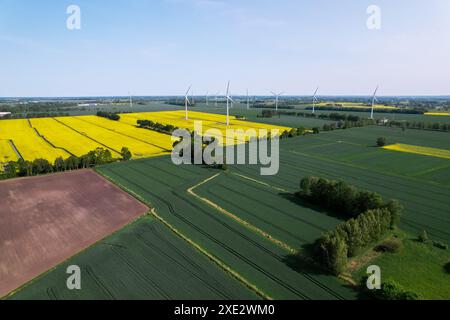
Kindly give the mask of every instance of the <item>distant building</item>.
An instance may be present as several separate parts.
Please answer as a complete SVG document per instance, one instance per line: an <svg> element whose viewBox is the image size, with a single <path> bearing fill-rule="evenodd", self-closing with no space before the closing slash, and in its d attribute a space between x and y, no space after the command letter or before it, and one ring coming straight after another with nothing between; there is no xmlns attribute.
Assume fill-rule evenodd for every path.
<svg viewBox="0 0 450 320"><path fill-rule="evenodd" d="M11 115L11 112L0 112L0 118L5 117Z"/></svg>
<svg viewBox="0 0 450 320"><path fill-rule="evenodd" d="M378 124L383 125L385 125L389 123L389 119L385 118L381 119L379 119L378 122Z"/></svg>

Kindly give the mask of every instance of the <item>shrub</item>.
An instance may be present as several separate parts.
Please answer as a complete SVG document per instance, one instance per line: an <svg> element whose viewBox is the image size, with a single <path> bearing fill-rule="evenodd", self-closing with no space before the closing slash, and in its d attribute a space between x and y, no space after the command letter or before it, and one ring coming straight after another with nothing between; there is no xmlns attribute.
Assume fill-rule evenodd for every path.
<svg viewBox="0 0 450 320"><path fill-rule="evenodd" d="M426 230L423 230L421 234L419 235L418 240L422 243L427 243L429 240L429 238Z"/></svg>
<svg viewBox="0 0 450 320"><path fill-rule="evenodd" d="M395 253L399 251L403 248L403 244L401 240L397 238L392 238L385 241L376 248L376 250L382 252Z"/></svg>
<svg viewBox="0 0 450 320"><path fill-rule="evenodd" d="M450 274L450 261L444 266L444 270L449 274Z"/></svg>
<svg viewBox="0 0 450 320"><path fill-rule="evenodd" d="M378 147L382 147L386 146L387 142L386 138L382 137L381 137L377 139L377 145Z"/></svg>
<svg viewBox="0 0 450 320"><path fill-rule="evenodd" d="M383 300L404 300L402 301L411 300L418 300L419 296L416 293L404 290L399 284L391 280L389 280L383 283L380 290L369 290L369 295L376 299ZM363 285L366 286L365 282Z"/></svg>
<svg viewBox="0 0 450 320"><path fill-rule="evenodd" d="M448 250L448 245L442 242L437 241L433 241L433 246L443 250Z"/></svg>

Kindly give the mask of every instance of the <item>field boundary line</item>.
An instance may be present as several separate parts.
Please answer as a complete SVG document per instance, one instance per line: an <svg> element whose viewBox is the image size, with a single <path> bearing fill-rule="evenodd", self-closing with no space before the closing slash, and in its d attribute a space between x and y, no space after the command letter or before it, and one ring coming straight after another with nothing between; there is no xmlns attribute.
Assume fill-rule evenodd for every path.
<svg viewBox="0 0 450 320"><path fill-rule="evenodd" d="M299 252L294 249L287 244L277 239L268 233L246 221L240 218L234 214L221 207L217 204L206 198L202 197L194 192L193 190L215 179L222 174L219 173L211 177L188 189L187 192L191 195L212 207L221 213L236 221L248 229L258 234L267 239L281 248L287 251L292 254L296 254Z"/></svg>
<svg viewBox="0 0 450 320"><path fill-rule="evenodd" d="M154 217L168 228L173 232L192 246L201 253L205 255L209 259L236 279L242 283L248 288L256 293L257 295L266 300L274 300L272 298L259 289L255 285L251 283L237 272L223 262L218 258L211 254L206 250L189 238L183 234L177 229L169 223L163 218L159 216L155 208L152 208L150 212L151 212Z"/></svg>
<svg viewBox="0 0 450 320"><path fill-rule="evenodd" d="M149 212L150 214L175 234L208 258L208 259L214 263L220 268L240 282L249 289L256 293L260 298L267 300L275 300L261 290L255 285L250 282L226 264L202 247L181 232L173 226L158 214L155 207L149 202L135 192L126 187L120 183L114 180L102 172L95 171L109 181L117 185L118 187L127 192L151 208Z"/></svg>
<svg viewBox="0 0 450 320"><path fill-rule="evenodd" d="M18 149L13 140L9 139L8 142L11 147L16 154L19 160L20 159L25 160Z"/></svg>
<svg viewBox="0 0 450 320"><path fill-rule="evenodd" d="M52 119L66 127L72 130L78 134L87 138L101 145L114 152L118 155L120 155L120 152L95 139L88 135L81 132L67 124L55 118L52 118ZM72 118L74 117L69 117Z"/></svg>
<svg viewBox="0 0 450 320"><path fill-rule="evenodd" d="M163 152L171 152L171 150L165 148L149 142L139 138L135 137L132 136L116 130L105 127L101 125L82 118L83 117L79 117L76 119L78 119L85 122L97 127L104 129L117 134L122 135L131 139L150 145L159 149L163 150ZM121 122L120 121L121 124L128 125L128 124ZM154 130L149 130L152 131Z"/></svg>
<svg viewBox="0 0 450 320"><path fill-rule="evenodd" d="M231 173L234 175L242 178L253 182L259 184L276 190L282 192L289 193L289 191L279 187L273 186L269 184L247 176L237 173L233 173L235 172Z"/></svg>

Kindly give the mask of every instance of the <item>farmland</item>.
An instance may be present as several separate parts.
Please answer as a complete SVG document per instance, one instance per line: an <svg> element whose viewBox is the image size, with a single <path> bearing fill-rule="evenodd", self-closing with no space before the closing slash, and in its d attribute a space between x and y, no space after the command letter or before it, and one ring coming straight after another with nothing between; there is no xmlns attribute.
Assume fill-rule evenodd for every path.
<svg viewBox="0 0 450 320"><path fill-rule="evenodd" d="M253 300L259 298L254 293L213 264L204 256L191 247L158 222L146 216L108 237L76 256L63 263L50 272L37 279L23 289L14 294L10 299L19 300L75 300L80 299L84 300L143 299L169 300L220 299L230 300L243 299ZM65 285L67 277L66 270L69 265L78 265L82 271L82 290L69 291Z"/></svg>
<svg viewBox="0 0 450 320"><path fill-rule="evenodd" d="M59 157L65 159L72 155L81 156L97 148L109 149L114 159L119 159L122 147L127 147L131 152L134 159L154 157L169 154L172 149L172 143L171 136L153 131L137 128L137 120L152 120L164 124L171 124L181 128L194 129L194 120L203 120L203 130L214 129L225 131L226 127L226 117L220 115L191 112L191 118L188 122L184 120L184 112L178 111L124 114L119 122L95 116L85 116L46 118L27 120L0 120L0 164L13 160L17 160L17 155L11 147L13 143L21 157L25 160L32 161L40 158L45 159L52 163ZM232 118L230 129L255 129L258 134L258 129L277 129L281 132L290 128L237 120ZM225 143L232 144L239 142L233 139Z"/></svg>
<svg viewBox="0 0 450 320"><path fill-rule="evenodd" d="M395 144L384 147L387 150L397 151L402 152L415 154L428 156L446 159L450 159L450 150L441 149L425 147L409 145L405 144Z"/></svg>
<svg viewBox="0 0 450 320"><path fill-rule="evenodd" d="M38 158L46 159L53 162L57 157L63 157L65 158L71 156L66 151L54 148L50 144L40 137L27 120L2 120L0 123L0 139L4 140L5 139L13 141L14 144L23 158L31 161Z"/></svg>
<svg viewBox="0 0 450 320"><path fill-rule="evenodd" d="M86 170L80 171L39 177L16 179L0 182L0 191L2 202L0 220L0 297L5 295L50 269L109 234L129 223L147 212L148 208L92 171Z"/></svg>
<svg viewBox="0 0 450 320"><path fill-rule="evenodd" d="M160 220L175 228L180 233L198 245L241 276L265 296L277 299L330 299L355 298L354 293L333 277L319 273L306 264L299 262L293 263L290 258L291 252L247 228L237 221L222 214L212 207L189 194L187 189L193 186L217 173L215 170L192 166L174 167L169 158L159 158L131 162L124 165L118 164L103 167L99 169L101 173L153 205ZM324 216L325 226L328 218Z"/></svg>

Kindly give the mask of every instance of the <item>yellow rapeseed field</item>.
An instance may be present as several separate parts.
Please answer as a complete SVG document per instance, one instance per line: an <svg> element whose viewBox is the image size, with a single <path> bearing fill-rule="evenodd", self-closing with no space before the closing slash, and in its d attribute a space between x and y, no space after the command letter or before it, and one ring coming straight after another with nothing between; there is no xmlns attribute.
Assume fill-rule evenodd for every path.
<svg viewBox="0 0 450 320"><path fill-rule="evenodd" d="M393 145L385 146L384 149L395 151L403 152L422 155L435 157L447 159L450 159L450 150L426 147L418 146L403 144L395 144Z"/></svg>
<svg viewBox="0 0 450 320"><path fill-rule="evenodd" d="M66 158L70 156L67 152L54 148L37 134L34 129L30 126L28 121L23 119L18 120L0 120L0 139L8 139L13 141L17 149L23 158L30 161L40 158L46 159L52 162L58 157L62 157Z"/></svg>
<svg viewBox="0 0 450 320"><path fill-rule="evenodd" d="M134 138L127 134L100 126L92 122L92 118L80 116L81 117L62 117L56 119L81 134L94 140L105 148L109 148L119 155L122 147L127 147L131 152L134 158L139 158L157 156L165 154L169 152L155 145L150 141L148 142ZM111 120L108 120L115 126L119 124Z"/></svg>
<svg viewBox="0 0 450 320"><path fill-rule="evenodd" d="M16 154L11 145L9 140L0 140L0 164L2 163L6 163L10 161L17 161L18 159L17 155Z"/></svg>
<svg viewBox="0 0 450 320"><path fill-rule="evenodd" d="M260 123L238 120L234 117L230 117L230 126L226 126L226 116L222 115L189 111L189 120L185 121L185 111L179 111L157 112L123 114L120 121L129 124L136 125L137 120L150 120L162 124L168 125L168 124L193 131L195 121L201 121L202 123L203 134L210 129L218 129L225 138L227 129L242 130L246 131L250 129L255 129L256 135L263 136L263 134L259 132L259 129L265 129L269 131L273 129L279 130L280 134L287 130L288 132L291 128ZM231 140L229 141L225 140L224 142L226 145L245 142L250 137L242 137L242 139ZM218 135L210 135L214 137Z"/></svg>
<svg viewBox="0 0 450 320"><path fill-rule="evenodd" d="M226 126L226 116L220 115L189 111L189 120L185 121L185 111L170 111L168 112L158 112L123 114L120 121L115 121L95 116L83 116L33 119L29 121L24 119L16 120L0 120L0 163L18 159L9 141L13 142L21 156L26 160L32 161L38 158L43 158L53 163L56 158L60 157L67 158L71 155L81 156L99 147L110 150L114 158L120 158L121 147L127 147L131 152L134 158L143 158L170 154L172 147L172 136L137 127L137 120L150 120L163 124L170 124L176 127L194 130L194 121L202 121L203 133L210 129L215 129L225 137L227 129L255 130L256 134L262 136L258 129L278 129L280 134L290 128L238 120L232 116L230 126ZM228 141L223 142L227 144L243 143L250 138L245 136Z"/></svg>
<svg viewBox="0 0 450 320"><path fill-rule="evenodd" d="M425 115L430 116L450 116L450 113L448 112L427 112L429 113L425 113Z"/></svg>
<svg viewBox="0 0 450 320"><path fill-rule="evenodd" d="M52 118L42 118L40 119L32 119L31 122L33 127L37 129L39 133L55 146L61 148L65 149L72 154L80 157L97 148L105 148L102 145L78 133Z"/></svg>

